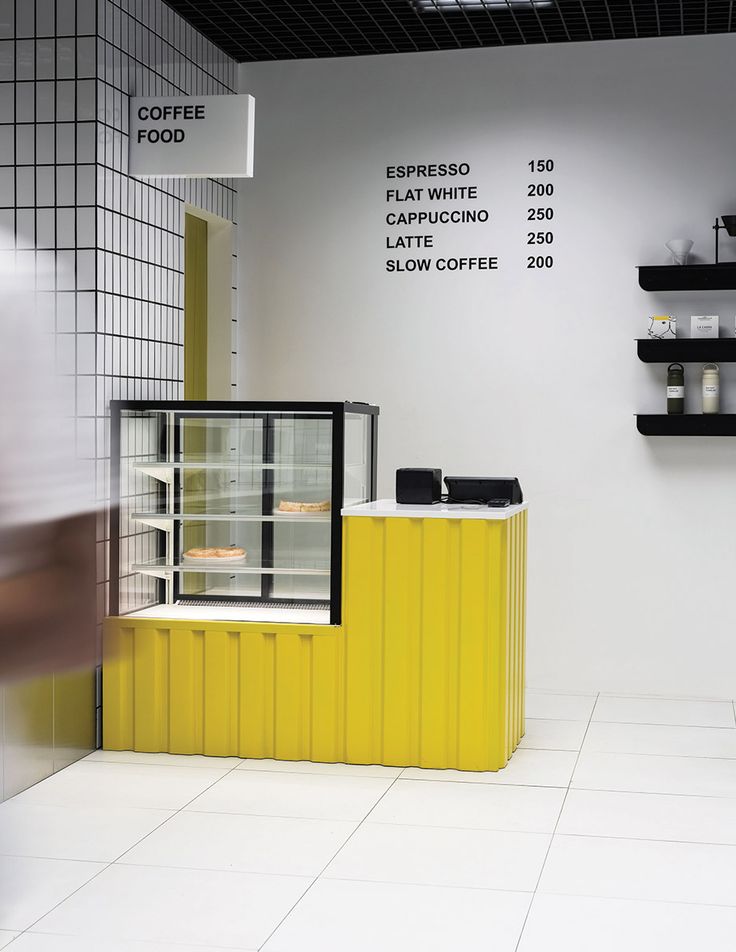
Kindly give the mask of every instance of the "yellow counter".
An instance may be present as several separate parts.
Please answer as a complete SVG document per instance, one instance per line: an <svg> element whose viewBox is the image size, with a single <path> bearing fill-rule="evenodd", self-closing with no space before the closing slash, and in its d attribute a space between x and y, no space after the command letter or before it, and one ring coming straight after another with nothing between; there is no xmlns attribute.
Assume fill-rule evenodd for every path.
<svg viewBox="0 0 736 952"><path fill-rule="evenodd" d="M103 682L103 744L106 749L495 771L504 767L524 732L524 653L527 507L485 517L463 512L381 510L380 504L369 504L361 514L344 514L343 619L342 626L171 620L129 616L105 620Z"/></svg>

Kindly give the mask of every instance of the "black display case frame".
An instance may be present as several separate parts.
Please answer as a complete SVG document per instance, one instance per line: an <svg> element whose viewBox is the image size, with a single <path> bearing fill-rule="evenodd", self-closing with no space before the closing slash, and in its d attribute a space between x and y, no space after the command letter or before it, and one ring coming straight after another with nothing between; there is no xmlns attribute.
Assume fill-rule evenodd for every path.
<svg viewBox="0 0 736 952"><path fill-rule="evenodd" d="M363 402L235 401L175 401L115 400L110 402L111 488L110 533L110 613L117 616L120 611L120 574L121 430L123 413L160 412L173 415L173 434L168 432L169 423L163 425L159 454L165 458L173 448L176 461L181 420L200 414L225 419L249 418L263 420L263 476L261 510L264 515L274 509L273 475L267 464L273 461L273 419L323 419L328 416L331 421L331 435L330 588L329 609L330 625L340 625L342 610L342 525L341 512L344 502L345 420L349 413L368 417L368 498L375 501L377 490L378 407ZM224 603L286 605L310 600L273 597L273 576L266 573L261 575L261 592L258 596L240 595L236 596L206 595L207 601ZM271 520L261 522L261 567L272 567L274 526ZM179 573L174 572L172 580L175 599L179 604L197 601L199 597L180 592ZM180 477L175 469L173 489L176 509L180 504ZM181 525L173 514L172 537L180 547ZM158 553L165 556L166 532L158 529ZM166 582L162 578L159 582L159 602L166 602ZM314 605L325 605L322 600Z"/></svg>

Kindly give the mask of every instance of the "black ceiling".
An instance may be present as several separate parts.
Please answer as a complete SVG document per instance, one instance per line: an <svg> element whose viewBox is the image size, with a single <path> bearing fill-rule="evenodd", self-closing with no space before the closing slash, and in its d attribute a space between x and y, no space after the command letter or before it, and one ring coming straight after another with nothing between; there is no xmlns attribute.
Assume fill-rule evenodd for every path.
<svg viewBox="0 0 736 952"><path fill-rule="evenodd" d="M235 60L250 61L361 55L525 44L707 34L736 30L735 0L533 0L339 0L166 0L171 6Z"/></svg>

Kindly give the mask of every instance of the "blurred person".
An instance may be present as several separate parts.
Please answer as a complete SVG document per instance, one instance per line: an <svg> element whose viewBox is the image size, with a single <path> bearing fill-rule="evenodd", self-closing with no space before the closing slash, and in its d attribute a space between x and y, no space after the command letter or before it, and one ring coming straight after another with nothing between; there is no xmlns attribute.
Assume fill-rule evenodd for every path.
<svg viewBox="0 0 736 952"><path fill-rule="evenodd" d="M63 402L54 371L54 335L42 325L36 289L37 274L18 267L14 251L0 251L0 510L0 683L92 664L95 659L96 590L95 519L92 485L86 485L76 455L73 437L65 436Z"/></svg>

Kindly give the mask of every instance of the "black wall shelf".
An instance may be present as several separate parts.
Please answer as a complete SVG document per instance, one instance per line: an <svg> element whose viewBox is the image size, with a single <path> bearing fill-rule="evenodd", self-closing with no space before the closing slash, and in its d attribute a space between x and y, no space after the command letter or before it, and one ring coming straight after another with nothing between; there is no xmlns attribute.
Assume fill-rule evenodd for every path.
<svg viewBox="0 0 736 952"><path fill-rule="evenodd" d="M658 414L648 415L640 414L636 417L638 430L642 435L653 436L736 436L736 414L686 414L678 415Z"/></svg>
<svg viewBox="0 0 736 952"><path fill-rule="evenodd" d="M638 267L640 287L646 291L669 291L736 290L736 261L726 263L677 266L673 265L642 266Z"/></svg>
<svg viewBox="0 0 736 952"><path fill-rule="evenodd" d="M684 338L659 340L650 338L637 339L637 353L640 360L647 363L670 363L676 361L683 363L692 362L700 363L709 362L725 363L736 362L736 337L732 338L706 339L694 339Z"/></svg>

